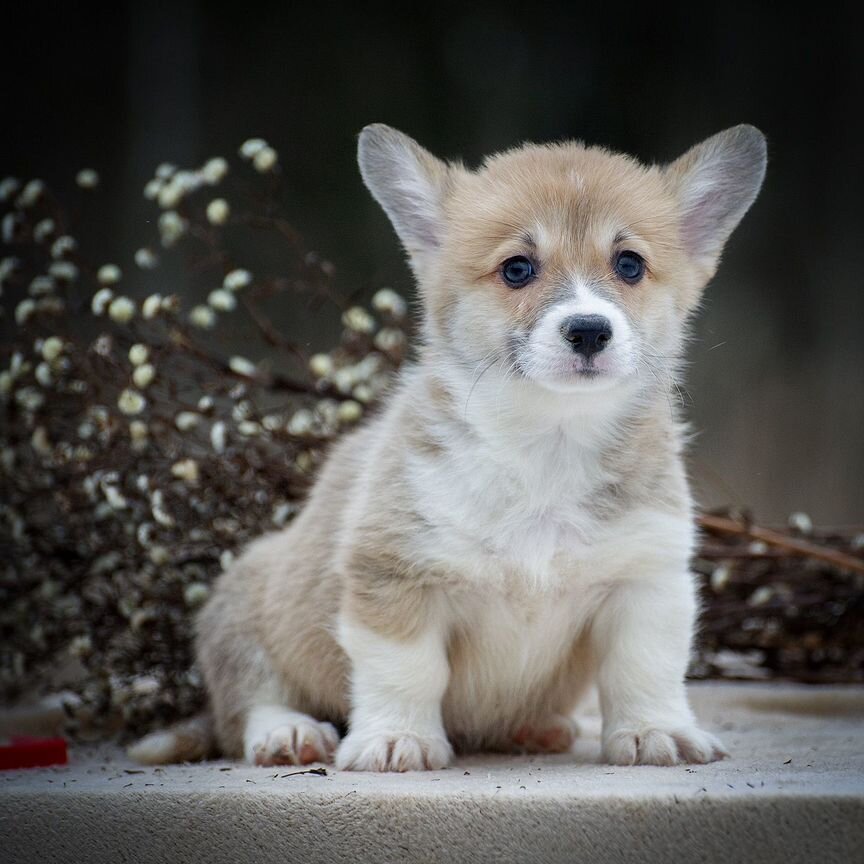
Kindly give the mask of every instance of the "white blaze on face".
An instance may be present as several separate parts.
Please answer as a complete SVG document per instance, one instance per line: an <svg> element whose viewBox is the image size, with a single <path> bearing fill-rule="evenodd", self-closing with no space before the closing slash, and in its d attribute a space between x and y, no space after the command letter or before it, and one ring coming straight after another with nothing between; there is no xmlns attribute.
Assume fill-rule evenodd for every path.
<svg viewBox="0 0 864 864"><path fill-rule="evenodd" d="M570 293L547 309L534 327L523 350L522 365L524 373L541 384L555 390L582 388L588 383L593 387L608 386L634 372L636 368L636 349L633 329L622 309L617 304L593 291L583 280L575 279ZM567 320L575 316L600 316L607 319L611 325L612 337L607 346L591 358L590 368L599 375L589 380L579 374L588 368L584 356L575 352L570 343L562 336L562 328Z"/></svg>

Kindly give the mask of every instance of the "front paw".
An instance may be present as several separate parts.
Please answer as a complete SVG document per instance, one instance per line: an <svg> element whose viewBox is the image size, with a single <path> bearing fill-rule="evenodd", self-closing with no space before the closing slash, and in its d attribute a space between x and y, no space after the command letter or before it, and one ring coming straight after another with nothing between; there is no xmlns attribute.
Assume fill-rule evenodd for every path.
<svg viewBox="0 0 864 864"><path fill-rule="evenodd" d="M604 736L603 756L610 763L620 765L632 765L636 764L669 766L684 763L707 763L725 758L729 755L719 740L713 735L693 726L686 726L678 728L663 728L646 726L639 728L619 728Z"/></svg>
<svg viewBox="0 0 864 864"><path fill-rule="evenodd" d="M401 772L417 770L434 770L444 768L450 763L453 754L452 747L445 737L436 735L421 735L405 732L386 733L357 731L349 733L342 741L336 753L336 767L345 770L370 771L390 771Z"/></svg>

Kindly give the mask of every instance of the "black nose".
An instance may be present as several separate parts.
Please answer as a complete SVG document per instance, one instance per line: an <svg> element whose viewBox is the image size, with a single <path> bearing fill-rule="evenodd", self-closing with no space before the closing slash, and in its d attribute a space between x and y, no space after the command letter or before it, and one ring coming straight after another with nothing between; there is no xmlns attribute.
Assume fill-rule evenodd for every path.
<svg viewBox="0 0 864 864"><path fill-rule="evenodd" d="M565 319L561 326L561 332L564 339L571 343L571 347L575 352L584 356L586 360L603 350L612 339L612 328L608 319L599 315L588 315L586 316L575 316Z"/></svg>

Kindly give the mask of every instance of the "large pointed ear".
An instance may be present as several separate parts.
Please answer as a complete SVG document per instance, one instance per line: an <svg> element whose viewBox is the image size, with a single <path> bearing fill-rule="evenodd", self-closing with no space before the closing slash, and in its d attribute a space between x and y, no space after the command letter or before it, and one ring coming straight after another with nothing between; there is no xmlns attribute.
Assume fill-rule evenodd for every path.
<svg viewBox="0 0 864 864"><path fill-rule="evenodd" d="M739 125L715 135L692 148L664 170L678 200L683 239L688 252L710 277L716 269L724 244L756 198L764 178L767 160L765 136L751 125Z"/></svg>
<svg viewBox="0 0 864 864"><path fill-rule="evenodd" d="M442 203L448 181L450 170L447 165L433 156L408 136L384 124L374 124L365 127L359 135L358 160L361 174L366 186L387 214L415 266L441 245L443 225Z"/></svg>

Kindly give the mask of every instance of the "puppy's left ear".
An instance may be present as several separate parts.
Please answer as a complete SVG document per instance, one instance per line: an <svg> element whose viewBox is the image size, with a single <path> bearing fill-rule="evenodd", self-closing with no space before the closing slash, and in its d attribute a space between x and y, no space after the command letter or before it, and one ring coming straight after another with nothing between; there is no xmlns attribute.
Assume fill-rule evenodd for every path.
<svg viewBox="0 0 864 864"><path fill-rule="evenodd" d="M687 251L709 278L716 270L722 250L728 238L757 197L765 175L767 156L765 136L751 125L740 125L717 134L697 145L663 170L679 202L682 238Z"/></svg>
<svg viewBox="0 0 864 864"><path fill-rule="evenodd" d="M374 124L365 127L360 134L358 145L358 162L364 183L387 214L408 254L415 271L441 245L444 222L443 203L451 173L450 167L427 151L410 137L384 124Z"/></svg>

